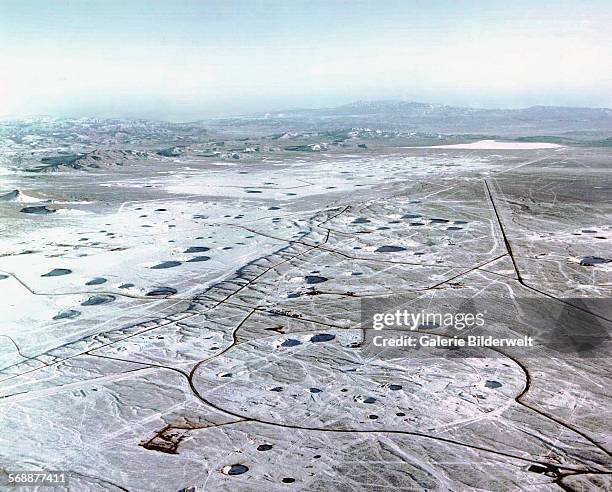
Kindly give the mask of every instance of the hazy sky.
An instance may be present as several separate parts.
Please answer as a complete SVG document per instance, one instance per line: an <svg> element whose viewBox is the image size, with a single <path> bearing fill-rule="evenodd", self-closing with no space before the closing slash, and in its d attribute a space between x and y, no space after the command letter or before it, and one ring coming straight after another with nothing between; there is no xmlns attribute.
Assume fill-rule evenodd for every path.
<svg viewBox="0 0 612 492"><path fill-rule="evenodd" d="M13 0L0 0L0 117L45 114L56 116L116 116L187 120L203 117L290 108L329 106L357 100L401 98L407 100L488 107L515 107L539 104L612 107L612 0L536 1L439 0L403 1L278 0L270 1Z"/></svg>

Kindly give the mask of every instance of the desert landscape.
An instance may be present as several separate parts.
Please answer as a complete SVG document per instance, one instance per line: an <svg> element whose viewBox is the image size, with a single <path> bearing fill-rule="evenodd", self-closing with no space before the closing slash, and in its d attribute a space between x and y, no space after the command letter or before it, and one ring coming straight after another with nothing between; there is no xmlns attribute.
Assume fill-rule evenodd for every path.
<svg viewBox="0 0 612 492"><path fill-rule="evenodd" d="M455 107L386 102L178 124L143 120L35 119L0 123L0 473L23 470L64 471L70 479L65 490L191 491L226 490L608 490L611 486L610 334L612 318L612 184L610 142L612 111L557 108L470 112ZM432 324L418 326L419 335L440 340L471 335L533 337L533 347L376 347L372 337L405 331L373 329L368 311L408 305L416 309L434 305L454 313L467 302L487 320L481 329L463 330Z"/></svg>

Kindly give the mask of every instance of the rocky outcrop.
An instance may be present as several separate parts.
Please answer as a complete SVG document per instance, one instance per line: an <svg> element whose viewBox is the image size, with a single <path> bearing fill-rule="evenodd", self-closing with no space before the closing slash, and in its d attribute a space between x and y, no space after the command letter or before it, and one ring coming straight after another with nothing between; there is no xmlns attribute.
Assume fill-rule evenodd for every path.
<svg viewBox="0 0 612 492"><path fill-rule="evenodd" d="M151 157L147 152L127 150L105 150L97 149L91 152L76 154L66 154L54 156L43 157L41 160L42 166L30 169L27 171L36 172L53 172L65 170L91 170L115 166L122 166L131 161L138 160L143 160Z"/></svg>

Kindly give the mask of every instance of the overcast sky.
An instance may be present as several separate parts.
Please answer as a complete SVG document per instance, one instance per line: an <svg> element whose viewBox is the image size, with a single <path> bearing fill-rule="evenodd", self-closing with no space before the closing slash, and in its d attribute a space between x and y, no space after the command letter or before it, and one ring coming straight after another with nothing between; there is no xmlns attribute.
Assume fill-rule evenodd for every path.
<svg viewBox="0 0 612 492"><path fill-rule="evenodd" d="M484 107L519 107L537 104L612 107L612 1L587 1L477 1L473 0L373 1L238 1L0 0L0 116L50 115L55 116L141 117L178 120L290 108L331 106L357 100L398 99Z"/></svg>

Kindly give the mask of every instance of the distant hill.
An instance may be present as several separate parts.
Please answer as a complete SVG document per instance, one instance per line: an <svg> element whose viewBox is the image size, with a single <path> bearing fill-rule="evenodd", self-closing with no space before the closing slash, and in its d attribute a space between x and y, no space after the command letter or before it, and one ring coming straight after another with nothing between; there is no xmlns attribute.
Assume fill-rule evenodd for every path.
<svg viewBox="0 0 612 492"><path fill-rule="evenodd" d="M557 134L577 132L612 132L612 109L546 106L536 106L518 109L490 109L463 107L394 100L360 101L335 107L315 109L293 109L256 115L256 118L268 120L271 126L283 122L287 124L301 124L337 127L345 125L356 126L372 125L389 129L411 129L417 131L429 131L445 133L476 133L510 135Z"/></svg>
<svg viewBox="0 0 612 492"><path fill-rule="evenodd" d="M130 161L147 159L149 156L146 152L127 150L103 150L97 149L90 152L78 154L63 154L41 158L42 166L30 169L27 171L36 172L52 172L75 169L76 170L86 170L99 169L104 167L121 166Z"/></svg>
<svg viewBox="0 0 612 492"><path fill-rule="evenodd" d="M359 101L331 108L305 109L296 109L278 112L288 114L347 115L359 115L390 114L407 117L413 116L424 117L457 116L478 116L482 115L503 117L548 118L612 118L612 109L604 108L571 107L549 106L535 106L517 109L491 109L463 107L396 100L382 100L378 101Z"/></svg>

